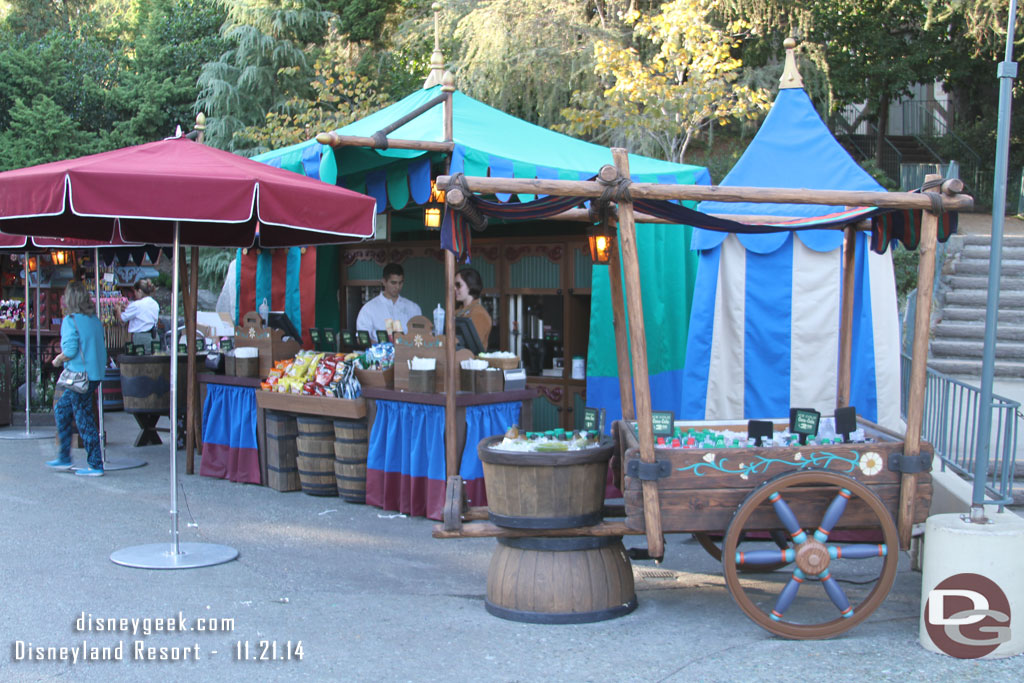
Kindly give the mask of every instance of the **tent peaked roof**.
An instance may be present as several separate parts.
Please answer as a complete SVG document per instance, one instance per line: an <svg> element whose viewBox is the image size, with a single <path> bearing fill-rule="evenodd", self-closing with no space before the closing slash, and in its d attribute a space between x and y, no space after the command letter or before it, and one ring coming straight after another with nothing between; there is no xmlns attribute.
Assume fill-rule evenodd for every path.
<svg viewBox="0 0 1024 683"><path fill-rule="evenodd" d="M868 191L886 191L875 179L856 163L846 150L841 146L821 119L803 88L781 89L767 117L737 163L723 180L720 186L859 190ZM812 218L841 213L849 207L818 205L735 203L704 201L697 207L704 213L730 215L741 221L743 215L776 216L787 218ZM725 235L700 230L695 236L694 248L709 248L721 242ZM780 238L767 235L741 239L748 248L753 248L756 241L773 241ZM800 233L805 242L814 241L815 235ZM835 237L836 231L808 231L831 233L830 243Z"/></svg>
<svg viewBox="0 0 1024 683"><path fill-rule="evenodd" d="M602 166L613 162L608 148L567 136L521 120L457 91L453 93L453 151L451 172L463 171L468 175L489 175L495 177L582 179L592 177ZM386 208L380 199L385 195L392 208L402 209L411 197L418 203L424 203L429 195L429 163L440 156L428 152L396 149L377 150L344 147L335 149L312 140L255 156L255 160L287 168L377 196L379 212ZM336 131L339 135L368 137L439 96L441 85L411 93L400 101ZM633 177L644 181L686 184L708 184L711 178L704 167L676 163L630 154L630 167ZM439 104L390 133L389 138L428 141L443 141L443 107Z"/></svg>

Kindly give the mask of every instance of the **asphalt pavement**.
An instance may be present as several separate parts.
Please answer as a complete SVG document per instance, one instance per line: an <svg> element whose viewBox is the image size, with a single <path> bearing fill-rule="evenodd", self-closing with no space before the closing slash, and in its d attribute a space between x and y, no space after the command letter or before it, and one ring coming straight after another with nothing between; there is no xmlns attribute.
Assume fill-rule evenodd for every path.
<svg viewBox="0 0 1024 683"><path fill-rule="evenodd" d="M142 457L149 465L92 479L50 471L42 464L55 453L52 439L0 440L0 504L5 529L0 544L2 599L0 681L272 680L407 681L639 681L834 680L1008 680L1021 674L1021 657L993 661L959 660L925 651L917 642L921 577L903 554L894 588L879 609L853 631L828 641L790 641L773 636L747 619L728 594L720 568L688 535L668 535L665 563L634 562L639 607L628 616L588 625L540 625L507 621L488 614L483 602L494 539L433 540L431 520L405 517L366 506L186 474L179 456L180 541L229 545L240 552L237 560L206 568L159 571L122 567L109 561L111 552L141 544L164 543L171 548L169 447L131 447L138 429L129 415L114 412L107 416L109 458ZM83 646L120 649L120 661L40 661L29 656ZM626 546L643 545L640 537L627 537Z"/></svg>

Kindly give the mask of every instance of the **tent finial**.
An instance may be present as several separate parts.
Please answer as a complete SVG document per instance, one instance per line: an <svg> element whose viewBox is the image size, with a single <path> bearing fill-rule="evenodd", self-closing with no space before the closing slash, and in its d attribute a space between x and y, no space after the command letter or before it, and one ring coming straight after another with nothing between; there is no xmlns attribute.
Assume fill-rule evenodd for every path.
<svg viewBox="0 0 1024 683"><path fill-rule="evenodd" d="M803 83L802 78L796 66L795 57L796 39L789 37L784 40L784 46L786 50L786 54L784 70L780 80L779 89L803 88Z"/></svg>
<svg viewBox="0 0 1024 683"><path fill-rule="evenodd" d="M444 72L444 59L440 47L440 37L439 14L441 7L441 2L434 2L431 7L434 13L434 49L431 56L430 71L428 76L423 86L425 90L441 83Z"/></svg>

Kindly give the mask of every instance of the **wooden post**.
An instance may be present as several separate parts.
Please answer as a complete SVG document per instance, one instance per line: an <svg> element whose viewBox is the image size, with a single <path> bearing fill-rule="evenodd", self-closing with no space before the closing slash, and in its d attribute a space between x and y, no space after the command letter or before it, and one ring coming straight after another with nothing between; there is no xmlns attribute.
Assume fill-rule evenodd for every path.
<svg viewBox="0 0 1024 683"><path fill-rule="evenodd" d="M194 457L195 437L194 430L196 407L197 382L195 337L198 266L197 248L192 247L192 266L187 265L183 253L179 259L180 281L182 285L182 299L184 310L185 333L187 342L186 397L185 427L186 431L186 474L194 474ZM172 334L172 353L177 353L177 331ZM177 437L177 425L171 425L172 439Z"/></svg>
<svg viewBox="0 0 1024 683"><path fill-rule="evenodd" d="M451 477L459 474L461 455L457 450L458 440L456 397L459 373L455 359L456 344L454 315L455 311L454 279L455 273L455 253L445 250L445 283L446 287L445 302L445 378L445 446L446 476ZM446 95L442 111L443 118L442 131L446 144L453 144L453 112L454 76L446 71L442 76L442 92Z"/></svg>
<svg viewBox="0 0 1024 683"><path fill-rule="evenodd" d="M840 408L848 406L850 402L851 376L853 311L855 295L855 267L856 229L855 225L851 224L844 227L844 248L843 255L844 263L839 356L837 394L836 408Z"/></svg>
<svg viewBox="0 0 1024 683"><path fill-rule="evenodd" d="M922 230L918 250L919 258L917 299L907 407L907 422L904 453L907 457L920 455L926 383L927 358L935 269L935 258L939 216L931 211L925 211L922 216ZM914 501L916 492L917 474L902 474L901 479L900 494L897 525L901 549L908 549L911 539ZM925 183L940 179L939 175L927 175Z"/></svg>
<svg viewBox="0 0 1024 683"><path fill-rule="evenodd" d="M623 419L629 421L635 420L629 351L626 325L624 317L625 308L622 291L621 264L617 240L610 250L609 275L614 330L621 405Z"/></svg>
<svg viewBox="0 0 1024 683"><path fill-rule="evenodd" d="M639 266L632 201L618 203L619 223L626 291L629 301L634 303L628 309L629 331L636 402L637 422L641 461L648 463L655 462L648 369ZM642 481L646 535L650 557L661 558L664 554L664 541L662 530L658 485L657 481ZM612 155L621 177L629 178L629 166L627 150L620 148L612 148Z"/></svg>
<svg viewBox="0 0 1024 683"><path fill-rule="evenodd" d="M445 391L445 443L446 477L454 476L459 473L459 456L457 452L456 405L456 381L458 373L455 367L455 323L454 319L455 301L453 284L455 273L455 253L445 249L446 290L445 299L446 316L445 321L445 360L446 366Z"/></svg>

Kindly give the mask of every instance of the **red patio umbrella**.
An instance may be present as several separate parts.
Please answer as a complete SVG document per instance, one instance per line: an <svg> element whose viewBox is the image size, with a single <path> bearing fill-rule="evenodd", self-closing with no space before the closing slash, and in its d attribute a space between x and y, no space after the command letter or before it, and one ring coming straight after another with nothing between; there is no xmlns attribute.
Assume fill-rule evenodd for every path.
<svg viewBox="0 0 1024 683"><path fill-rule="evenodd" d="M369 238L374 232L375 199L351 191L253 161L179 137L79 158L0 173L0 232L15 235L84 239L109 244L117 238L128 242L173 245L172 329L176 330L179 281L178 257L180 245L235 247L263 246L276 247L337 243ZM136 546L113 552L111 561L131 567L163 569L202 567L229 561L238 555L235 549L215 544L179 543L177 514L176 439L171 439L170 467L171 510L173 546L169 552L164 543ZM177 353L171 353L171 425L177 424Z"/></svg>

